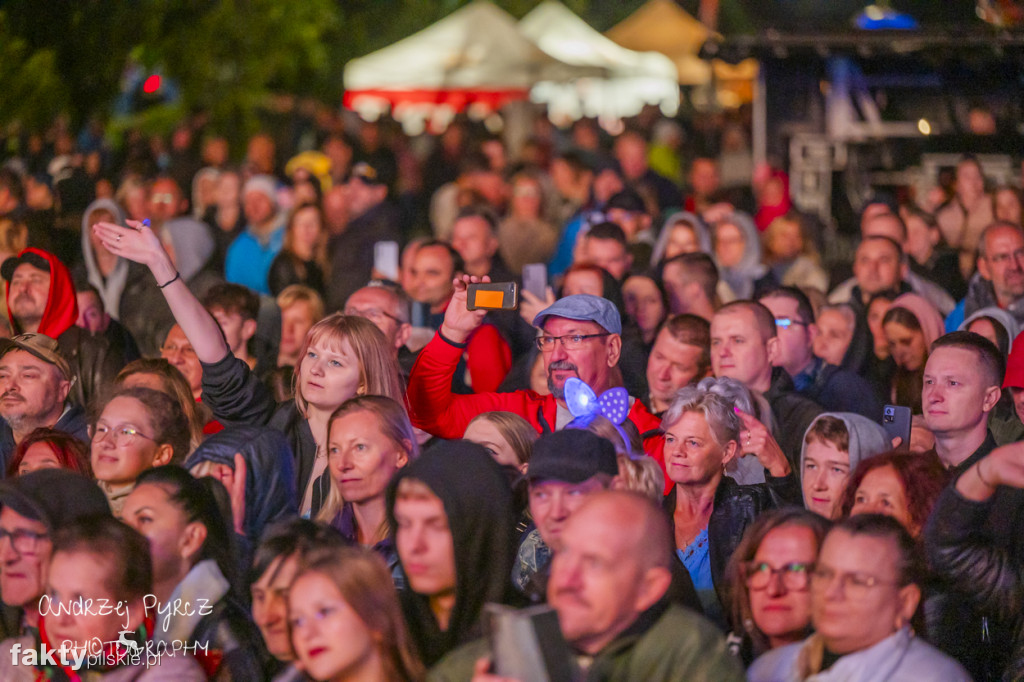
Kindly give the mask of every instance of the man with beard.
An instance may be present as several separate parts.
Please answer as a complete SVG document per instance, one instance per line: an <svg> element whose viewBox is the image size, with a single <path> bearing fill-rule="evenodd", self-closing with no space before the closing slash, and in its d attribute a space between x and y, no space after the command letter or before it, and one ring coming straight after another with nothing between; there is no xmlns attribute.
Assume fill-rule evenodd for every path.
<svg viewBox="0 0 1024 682"><path fill-rule="evenodd" d="M50 428L67 433L88 443L87 420L84 409L67 401L74 378L67 362L58 351L57 341L40 333L29 333L5 340L0 345L0 415L3 419L0 429L0 476L5 472L11 456L19 443L36 428Z"/></svg>
<svg viewBox="0 0 1024 682"><path fill-rule="evenodd" d="M603 298L586 294L571 295L557 301L536 316L532 324L542 332L537 338L551 394L543 396L527 389L508 393L480 393L472 395L454 395L451 390L451 378L470 336L483 322L486 310L467 311L467 284L480 281L477 277L464 276L455 280L455 291L439 331L421 352L411 374L407 393L413 425L435 436L448 439L461 438L470 420L480 413L490 411L510 411L523 417L540 433L560 430L574 418L565 401L564 386L568 378L577 377L589 385L598 396L608 389L622 385L618 366L622 344L622 323L615 305ZM630 397L627 416L645 437L645 450L652 452L662 438L655 433L660 423L640 401Z"/></svg>

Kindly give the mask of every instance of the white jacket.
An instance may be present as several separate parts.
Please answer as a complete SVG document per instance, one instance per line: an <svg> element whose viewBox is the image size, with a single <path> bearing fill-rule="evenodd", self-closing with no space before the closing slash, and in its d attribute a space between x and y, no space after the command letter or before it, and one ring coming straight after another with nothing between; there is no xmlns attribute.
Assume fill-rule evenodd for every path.
<svg viewBox="0 0 1024 682"><path fill-rule="evenodd" d="M815 671L820 665L823 643L819 635L813 635L803 642L772 650L758 658L746 673L749 682L971 682L971 677L959 663L913 635L908 625L868 649L842 656L833 666L824 671Z"/></svg>

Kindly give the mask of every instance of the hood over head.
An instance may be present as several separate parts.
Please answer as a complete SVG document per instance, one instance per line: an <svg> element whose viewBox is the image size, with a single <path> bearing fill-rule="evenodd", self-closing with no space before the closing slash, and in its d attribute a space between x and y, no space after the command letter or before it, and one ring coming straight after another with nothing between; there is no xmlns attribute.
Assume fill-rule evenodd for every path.
<svg viewBox="0 0 1024 682"><path fill-rule="evenodd" d="M16 259L38 266L44 263L49 266L51 280L47 303L41 322L37 331L55 339L75 324L78 316L78 311L73 282L68 268L54 255L46 251L32 247L28 247L15 256L4 262L5 267ZM13 317L11 307L9 279L5 276L8 282L5 298L7 303L8 315L13 330L17 335L24 332ZM13 276L13 269L7 274L8 267L3 268L4 274Z"/></svg>
<svg viewBox="0 0 1024 682"><path fill-rule="evenodd" d="M667 248L671 232L671 228L679 222L685 222L693 227L700 252L712 254L711 239L707 227L697 215L686 211L680 211L669 215L664 222L652 251L651 262L652 266L658 266L665 258L665 252Z"/></svg>
<svg viewBox="0 0 1024 682"><path fill-rule="evenodd" d="M805 433L801 444L800 465L801 472L803 471L805 454L807 445L807 435L817 422L825 417L837 418L843 422L849 435L849 455L850 463L849 470L851 474L860 462L871 457L892 450L891 440L883 427L878 423L856 413L840 412L828 412L820 415L813 420Z"/></svg>
<svg viewBox="0 0 1024 682"><path fill-rule="evenodd" d="M96 288L100 295L106 313L116 320L120 319L120 300L127 281L129 267L129 263L125 258L117 257L114 269L108 277L104 278L98 267L92 242L90 238L91 226L90 218L92 213L98 210L108 210L114 217L114 222L119 225L124 225L125 217L121 207L115 202L109 199L102 198L91 202L82 215L81 247L89 284Z"/></svg>
<svg viewBox="0 0 1024 682"><path fill-rule="evenodd" d="M398 471L387 488L387 503L392 535L397 540L397 527L394 516L394 507L399 483L406 478L420 481L442 500L453 540L456 577L455 601L447 631L440 629L431 610L428 597L407 589L401 595L407 625L425 663L431 665L457 646L481 634L479 623L484 603L503 602L510 596L512 565L515 557L513 496L508 479L501 468L481 445L462 440L439 443Z"/></svg>
<svg viewBox="0 0 1024 682"><path fill-rule="evenodd" d="M1021 331L1021 325L1013 315L1005 310L995 306L990 306L978 310L966 318L957 329L966 331L975 320L981 318L985 317L993 319L1001 325L1007 333L1008 339L1007 347L998 349L1004 354L1008 354L1012 350L1016 337Z"/></svg>
<svg viewBox="0 0 1024 682"><path fill-rule="evenodd" d="M236 453L241 454L246 462L246 505L244 527L246 537L256 540L260 538L266 526L276 521L295 516L297 512L297 497L292 452L285 435L276 429L259 426L236 426L228 427L206 439L187 459L185 465L190 470L197 465L206 461L227 465L234 470Z"/></svg>

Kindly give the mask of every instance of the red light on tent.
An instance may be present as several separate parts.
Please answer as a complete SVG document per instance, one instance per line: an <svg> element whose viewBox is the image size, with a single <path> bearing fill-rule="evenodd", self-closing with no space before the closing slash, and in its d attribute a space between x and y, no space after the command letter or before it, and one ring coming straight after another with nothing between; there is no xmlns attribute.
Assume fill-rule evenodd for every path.
<svg viewBox="0 0 1024 682"><path fill-rule="evenodd" d="M145 79L143 86L143 93L152 94L158 91L161 85L161 76L154 74Z"/></svg>

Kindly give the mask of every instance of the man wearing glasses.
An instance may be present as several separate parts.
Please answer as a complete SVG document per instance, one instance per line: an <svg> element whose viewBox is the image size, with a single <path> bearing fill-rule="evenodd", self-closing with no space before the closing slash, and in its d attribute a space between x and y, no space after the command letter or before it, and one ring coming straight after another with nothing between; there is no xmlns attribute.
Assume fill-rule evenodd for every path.
<svg viewBox="0 0 1024 682"><path fill-rule="evenodd" d="M589 385L598 396L610 388L623 385L618 366L622 345L620 316L614 305L604 298L585 294L566 296L538 313L532 324L541 331L536 341L542 357L550 394L542 395L530 390L521 390L510 393L486 393L471 395L453 395L450 388L451 378L469 336L483 321L485 310L468 311L466 288L469 283L478 282L479 278L464 276L455 280L455 292L439 331L421 352L412 372L407 393L413 425L443 439L461 438L470 420L480 413L491 411L509 411L524 417L540 433L560 430L573 418L566 405L563 388L568 377L577 377ZM645 437L645 451L656 452L662 437L653 433L660 423L640 401L631 398L628 417Z"/></svg>
<svg viewBox="0 0 1024 682"><path fill-rule="evenodd" d="M52 428L87 442L87 415L81 406L67 400L75 377L66 359L60 354L57 341L43 334L27 333L0 342L0 416L3 420L0 424L0 477L5 472L9 461L19 443L36 428Z"/></svg>
<svg viewBox="0 0 1024 682"><path fill-rule="evenodd" d="M852 372L827 363L814 355L812 345L818 333L813 308L806 295L796 287L781 287L761 297L759 301L774 314L779 342L776 365L782 367L792 378L796 392L819 404L827 411L856 413L877 422L882 417L883 403L878 391L864 378Z"/></svg>
<svg viewBox="0 0 1024 682"><path fill-rule="evenodd" d="M0 613L0 637L5 638L23 635L29 628L39 628L40 608L47 605L41 598L45 592L54 534L61 528L81 518L96 516L110 516L111 512L105 496L95 483L82 475L63 469L42 469L0 483L0 593L3 603Z"/></svg>

